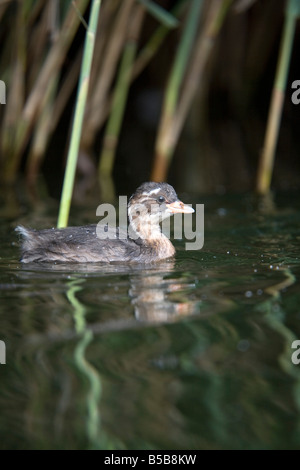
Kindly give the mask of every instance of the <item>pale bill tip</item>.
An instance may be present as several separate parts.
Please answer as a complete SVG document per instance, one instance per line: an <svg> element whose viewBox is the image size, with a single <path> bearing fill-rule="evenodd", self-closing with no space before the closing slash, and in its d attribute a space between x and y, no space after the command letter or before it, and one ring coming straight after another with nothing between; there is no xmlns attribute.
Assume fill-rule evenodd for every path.
<svg viewBox="0 0 300 470"><path fill-rule="evenodd" d="M195 211L191 206L185 205L184 204L183 212L186 213L194 213Z"/></svg>

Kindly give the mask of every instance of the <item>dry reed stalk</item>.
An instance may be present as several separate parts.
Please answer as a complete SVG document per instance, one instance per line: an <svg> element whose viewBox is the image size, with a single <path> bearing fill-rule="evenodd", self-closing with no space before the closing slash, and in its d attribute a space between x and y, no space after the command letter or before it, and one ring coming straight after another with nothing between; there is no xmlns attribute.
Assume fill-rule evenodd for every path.
<svg viewBox="0 0 300 470"><path fill-rule="evenodd" d="M27 182L31 187L35 184L46 149L51 134L52 118L55 96L57 91L58 79L57 77L53 77L49 95L48 94L48 99L43 108L36 126L35 129L32 145L26 164L26 176Z"/></svg>
<svg viewBox="0 0 300 470"><path fill-rule="evenodd" d="M15 142L15 132L18 122L18 121L23 109L25 97L25 84L26 54L26 48L25 50L27 31L25 17L24 3L18 2L17 9L17 14L15 20L15 31L17 32L15 42L16 45L13 51L14 57L9 87L9 95L7 104L5 107L5 112L1 132L1 146L2 154L5 155L5 162L10 162L13 158L12 150Z"/></svg>
<svg viewBox="0 0 300 470"><path fill-rule="evenodd" d="M286 7L286 14L279 55L275 79L270 106L267 126L262 154L259 162L256 189L259 194L265 194L270 191L271 182L274 164L276 147L277 145L284 101L287 80L296 26L296 21L300 13L300 0L289 0Z"/></svg>
<svg viewBox="0 0 300 470"><path fill-rule="evenodd" d="M16 130L15 139L15 144L10 153L14 157L8 160L4 170L7 181L15 179L15 177L20 164L21 156L30 136L30 133L40 114L47 100L51 90L51 77L56 76L59 72L68 50L78 28L80 23L80 19L71 3L60 32L43 65L36 81L27 100L21 116L20 122ZM88 0L78 0L76 3L77 8L83 13L88 5Z"/></svg>
<svg viewBox="0 0 300 470"><path fill-rule="evenodd" d="M9 5L13 0L0 0L0 22L6 12L7 8Z"/></svg>
<svg viewBox="0 0 300 470"><path fill-rule="evenodd" d="M27 182L31 187L35 184L46 149L51 133L52 119L53 109L58 86L59 76L56 75L50 78L51 82L50 91L48 95L48 100L45 104L42 110L39 118L34 129L32 142L26 165L26 176ZM36 52L33 58L33 63L37 62L39 66L42 61L42 55L50 36L51 46L55 43L59 31L58 24L58 2L55 0L47 4L37 29L36 34L33 34L33 39L39 46L32 49ZM38 69L33 73L34 79L38 74Z"/></svg>
<svg viewBox="0 0 300 470"><path fill-rule="evenodd" d="M96 85L99 80L99 76L102 72L101 71L103 60L105 53L105 48L107 47L109 34L112 28L117 15L120 4L120 0L110 0L108 1L104 1L103 4L96 35L95 42L95 53L93 59L90 82L90 87L87 106L89 106L89 103L92 98Z"/></svg>
<svg viewBox="0 0 300 470"><path fill-rule="evenodd" d="M210 3L210 8L206 23L203 29L203 36L201 33L198 40L195 45L195 54L193 59L191 62L191 67L187 76L184 88L178 107L178 113L176 114L174 123L175 127L174 134L177 141L194 98L201 82L201 77L203 74L205 66L208 61L216 40L233 0L216 0Z"/></svg>
<svg viewBox="0 0 300 470"><path fill-rule="evenodd" d="M189 7L180 39L166 88L156 142L155 145L155 154L154 167L152 173L151 179L158 180L160 174L166 174L168 163L171 158L169 138L171 134L170 130L174 121L180 95L184 78L191 55L197 32L200 17L202 11L203 1L194 0L190 3Z"/></svg>
<svg viewBox="0 0 300 470"><path fill-rule="evenodd" d="M150 38L146 45L142 48L137 57L133 67L131 80L134 80L146 67L155 55L161 45L168 34L172 28L165 25L160 25L153 34ZM171 14L177 18L183 10L186 5L186 1L179 1L175 6L171 12Z"/></svg>
<svg viewBox="0 0 300 470"><path fill-rule="evenodd" d="M56 73L59 69L65 57L67 51L74 37L80 23L80 20L76 12L71 5L66 18L56 41L51 50L41 71L33 89L26 103L23 115L26 121L32 121L41 107L40 103L41 97L43 97L49 81L49 77ZM78 0L77 5L77 9L83 13L87 6L89 0Z"/></svg>
<svg viewBox="0 0 300 470"><path fill-rule="evenodd" d="M105 198L112 200L114 195L112 177L113 168L114 164L117 147L127 99L132 75L132 71L134 60L138 46L138 40L145 13L145 9L138 5L133 11L131 17L131 21L128 30L128 37L124 44L124 48L113 97L112 107L104 136L102 150L99 162L99 173L102 190L105 194ZM112 180L109 186L106 180ZM110 188L108 192L108 187Z"/></svg>
<svg viewBox="0 0 300 470"><path fill-rule="evenodd" d="M50 89L49 100L45 105L35 127L34 132L33 139L26 165L26 178L29 185L35 184L49 141L55 129L71 95L74 90L79 77L82 55L82 49L79 49L76 56L69 69L59 90L57 90L58 80L58 76L54 76L52 85ZM47 19L47 23L51 31L51 36L52 42L55 42L58 31L57 25L54 20L58 13L50 9Z"/></svg>
<svg viewBox="0 0 300 470"><path fill-rule="evenodd" d="M85 130L81 144L83 150L88 152L94 141L95 135L104 122L103 113L105 109L107 97L112 84L119 61L130 22L132 9L136 0L125 0L121 5L113 26L107 39L107 46L105 50L101 68L99 72L98 80L94 87L94 91L90 97L88 107L85 116Z"/></svg>
<svg viewBox="0 0 300 470"><path fill-rule="evenodd" d="M164 126L163 133L160 133L157 142L155 159L151 179L155 181L162 181L166 180L169 167L173 154L194 98L201 83L201 77L204 72L204 69L216 39L230 6L233 0L212 0L209 5L209 10L203 28L199 33L197 42L195 41L193 58L190 62L189 68L178 104L176 111Z"/></svg>
<svg viewBox="0 0 300 470"><path fill-rule="evenodd" d="M32 26L27 26L32 28L29 38L28 51L30 51L30 57L27 51L29 65L27 73L27 87L30 91L34 86L35 82L39 74L45 57L45 53L53 46L54 40L51 36L49 44L49 37L50 27L49 20L52 10L51 6L52 2L46 2L37 2L36 5L42 4L43 6L42 10L37 9L31 14L28 22ZM38 14L41 14L35 25L33 21Z"/></svg>
<svg viewBox="0 0 300 470"><path fill-rule="evenodd" d="M164 25L160 25L153 34L145 46L141 50L137 56L132 68L132 74L131 72L130 82L133 82L142 72L153 58L159 49L167 35L170 31L170 28ZM101 118L98 123L99 126L98 131L107 119L111 110L113 101L112 93L111 92L106 100L101 111ZM185 0L181 0L174 8L171 13L177 17L179 16L186 4Z"/></svg>
<svg viewBox="0 0 300 470"><path fill-rule="evenodd" d="M52 134L57 126L62 115L74 89L78 81L80 70L82 55L82 49L80 49L77 54L76 58L74 59L70 68L63 82L60 87L54 105L49 130L50 134Z"/></svg>

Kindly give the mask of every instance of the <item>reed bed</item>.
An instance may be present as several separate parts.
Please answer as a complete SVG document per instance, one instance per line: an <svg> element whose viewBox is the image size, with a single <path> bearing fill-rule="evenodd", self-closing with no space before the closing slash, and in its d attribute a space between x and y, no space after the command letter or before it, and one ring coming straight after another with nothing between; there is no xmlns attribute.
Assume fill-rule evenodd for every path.
<svg viewBox="0 0 300 470"><path fill-rule="evenodd" d="M149 169L149 177L154 180L166 180L182 132L200 89L205 88L206 70L214 54L214 48L224 24L230 14L239 14L254 5L256 0L178 0L173 2L148 0L104 0L100 1L82 0L8 0L0 3L1 38L3 45L0 55L1 80L7 84L7 103L0 110L0 174L3 182L10 183L16 181L21 171L25 172L27 181L31 186L35 185L51 143L66 115L66 110L72 107L75 114L68 124L70 141L66 137L66 148L61 151L61 164L63 168L65 150L69 147L61 210L58 225L66 226L71 202L78 155L96 160L101 187L113 198L113 172L131 84L157 56L172 32L173 46L165 79L164 97L155 140L151 174ZM269 189L280 120L280 106L275 106L280 100L274 98L270 113L274 123L269 125L267 143L259 168L257 187ZM287 5L287 25L285 31L289 38L282 47L280 66L279 89L283 92L282 66L287 70L295 22L299 14L299 0L290 0ZM148 35L142 30L151 16L152 28ZM99 19L95 12L95 2L101 12Z"/></svg>

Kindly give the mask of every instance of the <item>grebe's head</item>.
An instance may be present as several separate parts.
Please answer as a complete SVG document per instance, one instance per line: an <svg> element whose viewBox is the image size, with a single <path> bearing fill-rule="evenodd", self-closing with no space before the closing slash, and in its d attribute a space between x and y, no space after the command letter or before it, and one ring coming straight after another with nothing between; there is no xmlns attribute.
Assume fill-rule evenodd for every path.
<svg viewBox="0 0 300 470"><path fill-rule="evenodd" d="M158 228L160 231L159 223L166 218L177 213L193 213L194 209L180 201L173 187L166 183L146 182L141 185L131 197L128 204L128 214L130 223L138 232L142 232L145 225L150 225L155 232ZM144 229L149 233L149 227Z"/></svg>

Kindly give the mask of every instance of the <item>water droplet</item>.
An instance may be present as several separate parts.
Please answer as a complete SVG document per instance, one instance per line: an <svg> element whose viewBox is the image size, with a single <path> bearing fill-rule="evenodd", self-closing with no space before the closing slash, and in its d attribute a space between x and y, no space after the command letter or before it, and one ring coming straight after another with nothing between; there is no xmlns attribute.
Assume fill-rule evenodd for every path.
<svg viewBox="0 0 300 470"><path fill-rule="evenodd" d="M253 295L252 291L247 291L246 290L245 295L247 298L251 298Z"/></svg>

